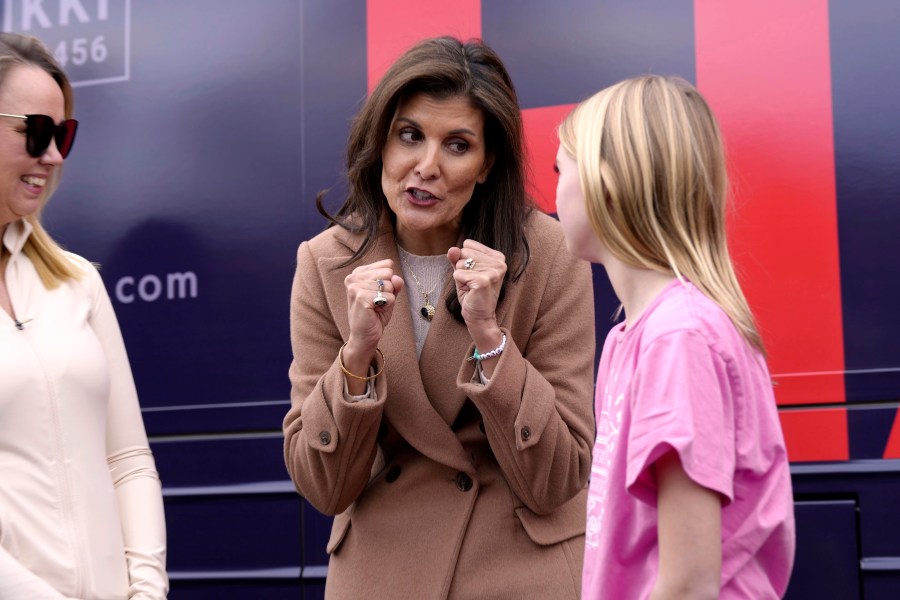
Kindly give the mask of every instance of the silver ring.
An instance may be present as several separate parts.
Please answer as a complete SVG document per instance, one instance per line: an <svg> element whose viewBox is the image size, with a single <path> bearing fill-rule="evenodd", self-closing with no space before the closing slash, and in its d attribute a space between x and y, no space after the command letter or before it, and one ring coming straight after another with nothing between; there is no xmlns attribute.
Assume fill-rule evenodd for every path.
<svg viewBox="0 0 900 600"><path fill-rule="evenodd" d="M469 258L464 261L464 269L467 270L472 270L476 267L476 262L473 258Z"/></svg>
<svg viewBox="0 0 900 600"><path fill-rule="evenodd" d="M387 298L382 294L384 287L384 281L385 280L381 279L374 280L378 286L378 290L373 301L374 305L377 307L381 307L385 306L388 302Z"/></svg>

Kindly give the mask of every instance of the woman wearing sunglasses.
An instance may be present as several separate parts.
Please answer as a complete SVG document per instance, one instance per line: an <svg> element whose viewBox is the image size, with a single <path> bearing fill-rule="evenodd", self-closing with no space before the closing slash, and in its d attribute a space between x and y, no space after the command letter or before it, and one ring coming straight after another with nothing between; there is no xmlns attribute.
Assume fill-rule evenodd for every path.
<svg viewBox="0 0 900 600"><path fill-rule="evenodd" d="M593 433L591 399L594 347L591 271L567 252L562 231L554 219L532 208L526 195L522 121L512 81L498 56L482 42L441 38L424 41L402 56L375 87L352 126L348 151L349 197L334 217L318 206L334 225L300 247L292 297L292 407L285 420L286 462L298 489L319 511L336 515L331 535L326 597L340 599L578 598L584 539L585 492Z"/></svg>
<svg viewBox="0 0 900 600"><path fill-rule="evenodd" d="M98 600L157 599L167 596L165 528L160 484L144 430L135 389L121 334L109 299L96 269L87 260L61 250L41 226L38 215L55 187L64 159L71 150L78 124L72 117L73 97L69 81L47 49L34 38L0 32L0 308L0 591L0 599L44 599L73 598Z"/></svg>

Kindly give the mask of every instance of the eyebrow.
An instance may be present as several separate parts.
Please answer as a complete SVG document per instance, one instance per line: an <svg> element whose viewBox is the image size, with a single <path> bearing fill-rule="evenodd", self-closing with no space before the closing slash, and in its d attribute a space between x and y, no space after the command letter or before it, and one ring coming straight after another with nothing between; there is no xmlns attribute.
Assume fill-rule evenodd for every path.
<svg viewBox="0 0 900 600"><path fill-rule="evenodd" d="M455 129L448 132L448 135L454 135L467 134L473 137L478 137L476 133L470 129L464 128ZM399 116L395 121L402 121L407 123L421 130L423 127L417 122L411 118Z"/></svg>

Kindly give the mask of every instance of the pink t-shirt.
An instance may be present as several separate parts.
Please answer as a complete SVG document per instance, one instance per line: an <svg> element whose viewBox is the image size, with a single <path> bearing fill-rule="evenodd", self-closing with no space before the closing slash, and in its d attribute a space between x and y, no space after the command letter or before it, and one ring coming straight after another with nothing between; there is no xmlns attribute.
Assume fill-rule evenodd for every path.
<svg viewBox="0 0 900 600"><path fill-rule="evenodd" d="M677 451L686 474L695 482L722 495L722 570L720 598L778 598L785 592L793 564L795 540L792 494L788 462L768 369L762 356L745 342L724 312L693 285L676 280L664 289L632 327L616 326L607 337L600 362L595 402L597 428L589 492L582 593L583 599L647 599L658 574L657 494L653 463L672 448Z"/></svg>

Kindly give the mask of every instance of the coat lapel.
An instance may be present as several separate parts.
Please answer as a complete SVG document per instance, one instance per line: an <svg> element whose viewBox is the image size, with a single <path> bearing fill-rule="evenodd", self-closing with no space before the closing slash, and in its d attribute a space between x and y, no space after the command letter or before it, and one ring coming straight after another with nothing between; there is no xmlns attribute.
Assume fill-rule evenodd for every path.
<svg viewBox="0 0 900 600"><path fill-rule="evenodd" d="M445 299L453 284L452 278L447 283L435 305L437 309L426 339L419 362L419 368L425 392L434 408L448 426L453 424L466 399L465 395L455 384L462 360L472 342L466 327L455 320L445 305ZM453 382L452 388L447 386L447 382Z"/></svg>
<svg viewBox="0 0 900 600"><path fill-rule="evenodd" d="M458 470L471 470L472 465L450 425L458 412L464 398L457 390L455 384L459 363L459 355L465 351L469 342L461 341L459 331L468 340L468 332L453 320L446 310L440 311L432 323L422 356L421 369L416 354L409 302L405 290L398 295L392 316L379 345L385 355L388 396L385 403L384 414L391 424L406 441L424 455L435 461ZM384 227L371 251L358 263L349 265L326 277L326 296L344 340L349 336L346 297L343 280L357 265L388 258L394 262L395 272L400 273L400 260L392 230L389 224ZM337 266L345 257L319 259L323 268ZM349 236L338 235L338 239L352 249ZM421 374L434 372L426 377L430 384L427 389ZM446 389L447 381L455 383Z"/></svg>
<svg viewBox="0 0 900 600"><path fill-rule="evenodd" d="M460 364L467 356L472 340L465 325L456 321L445 306L445 298L454 284L451 276L440 297L440 302L426 340L419 363L424 388L436 410L448 425L453 425L467 398L465 394L454 385L451 389L445 387L445 382L451 381L455 382L460 369ZM497 308L498 323L502 326L509 305L508 298L515 285L508 290L503 302Z"/></svg>

